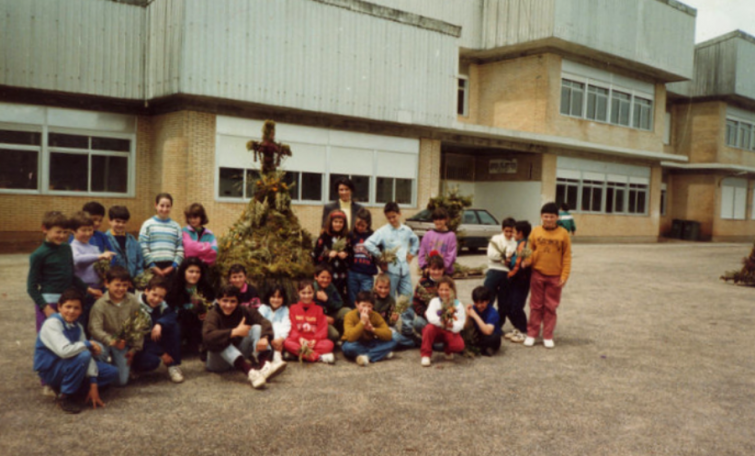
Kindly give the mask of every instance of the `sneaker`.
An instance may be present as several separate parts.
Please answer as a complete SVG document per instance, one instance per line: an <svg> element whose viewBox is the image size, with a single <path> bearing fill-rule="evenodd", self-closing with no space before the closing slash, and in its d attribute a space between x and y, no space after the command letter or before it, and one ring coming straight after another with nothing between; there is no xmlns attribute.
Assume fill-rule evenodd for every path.
<svg viewBox="0 0 755 456"><path fill-rule="evenodd" d="M73 401L71 397L67 396L58 398L57 403L63 412L70 414L77 414L81 412L82 408L80 405Z"/></svg>
<svg viewBox="0 0 755 456"><path fill-rule="evenodd" d="M428 367L431 365L431 361L430 357L422 357L421 360L421 365L424 367Z"/></svg>
<svg viewBox="0 0 755 456"><path fill-rule="evenodd" d="M509 339L512 343L522 343L526 340L526 336L519 331L515 330L511 333L513 333Z"/></svg>
<svg viewBox="0 0 755 456"><path fill-rule="evenodd" d="M249 372L248 377L251 383L253 388L260 389L264 387L266 383L266 380L259 370L251 369Z"/></svg>
<svg viewBox="0 0 755 456"><path fill-rule="evenodd" d="M387 360L392 359L394 356L394 351L393 353L392 351L388 353L385 358Z"/></svg>
<svg viewBox="0 0 755 456"><path fill-rule="evenodd" d="M55 391L48 385L43 385L42 388L42 395L46 397L57 397L57 395Z"/></svg>
<svg viewBox="0 0 755 456"><path fill-rule="evenodd" d="M369 366L370 361L368 356L366 355L360 355L356 357L356 364L364 367Z"/></svg>
<svg viewBox="0 0 755 456"><path fill-rule="evenodd" d="M334 364L335 362L335 358L333 354L334 353L328 353L320 356L320 361L321 361L327 364Z"/></svg>
<svg viewBox="0 0 755 456"><path fill-rule="evenodd" d="M445 355L444 353L445 360L450 361L452 361L454 358L454 353L446 353Z"/></svg>
<svg viewBox="0 0 755 456"><path fill-rule="evenodd" d="M184 381L184 377L182 372L179 366L171 366L169 367L168 368L168 374L170 378L171 381L175 383L181 383Z"/></svg>
<svg viewBox="0 0 755 456"><path fill-rule="evenodd" d="M527 347L533 347L535 342L535 340L533 337L527 336L524 341L523 345Z"/></svg>
<svg viewBox="0 0 755 456"><path fill-rule="evenodd" d="M555 346L553 339L544 339L543 342L545 348L554 348Z"/></svg>
<svg viewBox="0 0 755 456"><path fill-rule="evenodd" d="M503 337L508 340L511 340L517 330L516 330L509 332L505 333Z"/></svg>
<svg viewBox="0 0 755 456"><path fill-rule="evenodd" d="M262 368L261 367L260 372L264 377L267 382L272 379L279 374L285 370L287 363L280 361L278 362L275 361L271 362L266 362Z"/></svg>

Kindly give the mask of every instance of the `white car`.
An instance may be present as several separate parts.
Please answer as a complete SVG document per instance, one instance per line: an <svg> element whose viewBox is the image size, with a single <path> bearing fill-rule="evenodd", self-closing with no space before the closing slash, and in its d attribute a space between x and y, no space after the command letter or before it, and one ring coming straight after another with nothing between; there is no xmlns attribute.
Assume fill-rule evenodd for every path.
<svg viewBox="0 0 755 456"><path fill-rule="evenodd" d="M465 247L472 251L482 248L487 248L488 242L492 236L501 232L501 224L487 210L470 208L464 210L462 217L462 223L459 228L458 241L458 249ZM434 229L434 225L432 219L432 211L426 209L405 220L407 225L421 238L428 230Z"/></svg>

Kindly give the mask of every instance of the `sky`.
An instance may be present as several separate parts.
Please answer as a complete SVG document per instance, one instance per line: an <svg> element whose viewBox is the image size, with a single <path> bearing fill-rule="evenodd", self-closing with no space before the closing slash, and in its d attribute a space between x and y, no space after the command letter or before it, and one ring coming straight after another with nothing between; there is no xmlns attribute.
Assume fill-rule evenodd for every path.
<svg viewBox="0 0 755 456"><path fill-rule="evenodd" d="M697 9L696 30L696 44L705 41L738 29L755 36L755 0L679 0L683 3Z"/></svg>

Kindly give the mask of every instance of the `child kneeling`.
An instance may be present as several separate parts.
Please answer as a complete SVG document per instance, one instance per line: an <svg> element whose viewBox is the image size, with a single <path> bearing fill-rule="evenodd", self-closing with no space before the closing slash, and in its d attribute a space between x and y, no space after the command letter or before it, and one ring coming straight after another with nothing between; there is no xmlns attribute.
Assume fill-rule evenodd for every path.
<svg viewBox="0 0 755 456"><path fill-rule="evenodd" d="M363 366L368 366L370 362L377 362L386 358L390 358L396 343L393 339L391 329L385 321L378 313L373 311L374 303L374 297L370 291L360 291L356 297L356 308L348 313L344 319L344 330L342 350L344 355L348 358L355 358L358 365Z"/></svg>
<svg viewBox="0 0 755 456"><path fill-rule="evenodd" d="M474 304L470 304L466 307L468 319L472 322L476 336L475 343L481 354L485 356L491 356L499 350L501 345L501 340L500 317L497 311L491 304L493 297L493 293L487 287L479 286L472 291L472 297Z"/></svg>
<svg viewBox="0 0 755 456"><path fill-rule="evenodd" d="M83 328L76 321L83 312L83 297L75 288L62 292L57 305L58 311L44 322L36 340L34 358L34 369L45 383L55 390L59 391L58 404L65 413L80 413L81 406L72 400L72 396L89 387L85 402L91 402L93 407L105 406L99 396L99 387L106 385L118 379L118 369L103 362L95 361L94 357L100 354L100 346L96 343L86 340Z"/></svg>
<svg viewBox="0 0 755 456"><path fill-rule="evenodd" d="M239 306L240 290L231 284L221 287L218 293L217 302L207 314L203 324L202 333L204 343L208 350L206 369L212 372L222 372L234 368L245 373L255 389L265 387L266 379L276 374L267 361L270 357L268 347L274 335L271 324L254 308ZM248 360L255 352L259 352L259 366L253 366Z"/></svg>
<svg viewBox="0 0 755 456"><path fill-rule="evenodd" d="M420 350L421 357L421 365L425 367L430 366L433 347L435 342L443 343L446 359L453 360L453 353L462 352L465 348L464 342L460 333L466 323L466 316L464 308L460 301L456 299L456 291L453 279L443 276L438 282L438 297L432 299L425 314L428 324L423 328L422 342Z"/></svg>

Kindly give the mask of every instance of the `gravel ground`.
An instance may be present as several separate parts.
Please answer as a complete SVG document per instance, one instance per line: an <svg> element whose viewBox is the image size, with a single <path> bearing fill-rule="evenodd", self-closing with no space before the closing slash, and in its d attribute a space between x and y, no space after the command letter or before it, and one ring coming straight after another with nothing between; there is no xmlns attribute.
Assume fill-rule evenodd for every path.
<svg viewBox="0 0 755 456"><path fill-rule="evenodd" d="M529 348L504 342L505 350L496 357L445 361L438 354L431 369L420 367L418 350L398 353L395 359L361 369L338 354L336 366L289 364L289 368L263 391L253 391L240 373L216 374L206 373L198 359L184 361L185 384L171 384L163 367L122 389L110 388L102 394L107 407L73 416L62 414L50 399L41 397L39 383L31 367L35 334L33 308L25 292L26 255L0 255L0 306L4 317L0 322L0 395L0 455L71 454L148 455L179 454L360 454L583 455L755 455L755 389L752 304L755 290L721 283L717 278L724 270L736 268L750 249L746 244L699 244L675 243L647 245L575 245L572 277L563 294L553 351L539 345ZM459 293L465 302L482 279L459 281ZM467 265L484 264L484 255L465 255L460 260Z"/></svg>

